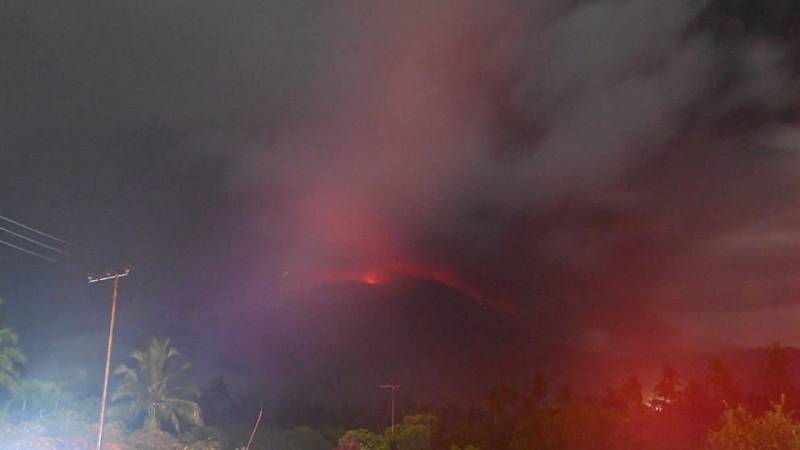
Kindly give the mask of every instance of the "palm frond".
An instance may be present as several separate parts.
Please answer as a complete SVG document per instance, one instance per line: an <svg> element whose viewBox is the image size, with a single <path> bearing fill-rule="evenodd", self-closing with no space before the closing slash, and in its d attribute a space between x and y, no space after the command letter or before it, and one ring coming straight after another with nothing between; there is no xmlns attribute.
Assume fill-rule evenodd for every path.
<svg viewBox="0 0 800 450"><path fill-rule="evenodd" d="M16 347L7 347L0 349L0 357L6 357L18 364L23 364L27 363L27 358L20 348Z"/></svg>
<svg viewBox="0 0 800 450"><path fill-rule="evenodd" d="M8 345L12 345L14 346L18 345L18 341L19 339L17 333L10 328L6 327L0 327L0 344Z"/></svg>
<svg viewBox="0 0 800 450"><path fill-rule="evenodd" d="M199 397L199 391L194 385L181 383L178 378L191 368L191 364L177 362L179 352L171 346L169 339L159 340L154 338L150 340L145 350L138 350L131 353L131 357L136 363L133 367L121 363L114 371L115 375L121 376L122 380L112 394L112 401L130 402L131 417L140 417L144 415L144 428L160 428L162 423L169 424L175 431L180 432L182 423L194 426L203 425L202 415L199 405L191 399Z"/></svg>
<svg viewBox="0 0 800 450"><path fill-rule="evenodd" d="M189 424L195 426L203 426L204 422L199 404L193 401L174 398L163 401L164 403L172 411L184 421Z"/></svg>
<svg viewBox="0 0 800 450"><path fill-rule="evenodd" d="M19 377L11 373L4 371L0 370L0 388L4 388L13 393L19 389Z"/></svg>
<svg viewBox="0 0 800 450"><path fill-rule="evenodd" d="M113 375L122 375L124 378L133 380L138 382L139 378L138 373L133 369L126 365L127 364L122 363L117 366L114 370Z"/></svg>

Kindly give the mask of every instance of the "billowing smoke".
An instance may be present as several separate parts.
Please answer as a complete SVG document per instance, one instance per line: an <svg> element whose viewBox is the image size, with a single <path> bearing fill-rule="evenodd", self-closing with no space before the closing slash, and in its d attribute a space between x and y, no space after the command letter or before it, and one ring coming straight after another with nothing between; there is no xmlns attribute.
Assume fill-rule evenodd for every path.
<svg viewBox="0 0 800 450"><path fill-rule="evenodd" d="M796 268L800 265L799 131L797 123L800 12L792 0L174 0L159 2L4 2L0 8L0 192L6 214L93 249L120 264L132 263L136 275L125 282L119 341L133 344L154 334L172 336L212 370L254 365L259 377L302 379L296 372L320 365L320 374L359 372L344 355L361 351L363 369L387 380L371 355L388 352L419 330L418 346L440 349L417 356L415 347L403 354L408 370L457 353L450 383L478 355L490 354L483 375L514 372L497 365L494 350L518 335L504 330L519 326L559 346L529 345L525 350L560 353L562 346L634 352L639 345L652 354L659 346L742 344L751 346L777 339L800 346ZM450 286L497 311L466 303L482 321L446 311L406 323L364 319L376 310L341 307L341 316L320 322L310 308L292 310L300 290L337 279L381 283L400 277L429 278ZM87 327L86 314L102 303L76 289L74 302L59 297L68 290L53 284L51 298L38 292L7 296L9 307L21 304L31 322L19 328L24 341L104 330L104 324ZM329 286L308 295L348 299L351 291L382 297L393 308L414 294L464 299L434 283L399 282L386 287ZM28 281L26 268L6 270L7 286L49 284ZM395 341L368 338L396 323ZM309 357L297 350L315 338L324 343ZM342 330L356 344L326 338ZM60 322L42 321L41 305ZM320 315L337 316L339 308L319 308Z"/></svg>
<svg viewBox="0 0 800 450"><path fill-rule="evenodd" d="M755 24L736 4L657 0L516 2L479 0L435 2L419 1L351 5L343 14L351 28L324 45L341 58L334 71L318 75L308 89L316 94L307 108L254 145L235 172L236 188L257 194L257 213L248 218L248 239L255 235L265 238L263 273L281 274L288 283L325 279L325 274L368 271L383 267L431 267L492 305L530 319L531 326L599 343L659 334L661 338L689 339L672 331L686 325L698 311L740 310L794 301L797 234L791 230L796 224L796 138L787 122L797 101L795 50L781 35L789 32L786 11L765 8ZM723 338L703 330L698 339Z"/></svg>

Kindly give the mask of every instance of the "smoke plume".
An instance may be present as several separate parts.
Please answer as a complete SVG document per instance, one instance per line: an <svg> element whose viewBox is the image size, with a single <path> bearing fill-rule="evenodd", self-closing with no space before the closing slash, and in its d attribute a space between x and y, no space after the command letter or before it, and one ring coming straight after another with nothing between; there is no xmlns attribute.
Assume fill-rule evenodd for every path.
<svg viewBox="0 0 800 450"><path fill-rule="evenodd" d="M756 27L717 4L692 1L662 2L643 0L596 2L470 2L381 2L348 10L354 31L329 46L348 48L345 68L318 79L320 95L299 119L270 135L269 143L250 150L237 174L237 188L261 194L279 208L264 208L250 222L252 234L265 231L282 236L280 244L271 246L270 270L306 280L328 274L413 266L443 272L488 303L572 335L589 331L627 338L649 334L655 328L670 334L685 316L700 310L758 307L791 301L795 239L792 227L796 159L787 121L797 100L795 49L779 34L786 30L765 20Z"/></svg>

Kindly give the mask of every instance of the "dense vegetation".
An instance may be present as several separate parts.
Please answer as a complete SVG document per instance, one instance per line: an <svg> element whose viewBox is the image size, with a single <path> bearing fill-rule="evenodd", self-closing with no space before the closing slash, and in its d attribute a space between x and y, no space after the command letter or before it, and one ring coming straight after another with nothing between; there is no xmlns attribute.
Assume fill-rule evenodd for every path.
<svg viewBox="0 0 800 450"><path fill-rule="evenodd" d="M631 376L599 397L578 396L567 386L549 389L545 378L539 375L522 387L501 386L491 389L482 404L472 406L444 405L412 408L392 429L366 429L365 424L334 413L322 424L304 425L297 416L292 424L273 416L263 422L250 448L256 450L528 450L644 450L691 449L724 450L800 449L800 423L791 416L800 399L791 382L785 349L775 343L765 355L763 385L757 389L744 389L720 359L710 360L703 380L685 381L673 367L665 366L650 399L644 400L640 380ZM113 449L242 449L249 440L254 421L254 399L233 400L223 379L219 377L200 390L189 383L191 365L168 340L153 339L114 370L105 442ZM68 380L43 380L25 376L26 359L15 331L0 321L0 449L90 449L96 435L99 399L73 390Z"/></svg>

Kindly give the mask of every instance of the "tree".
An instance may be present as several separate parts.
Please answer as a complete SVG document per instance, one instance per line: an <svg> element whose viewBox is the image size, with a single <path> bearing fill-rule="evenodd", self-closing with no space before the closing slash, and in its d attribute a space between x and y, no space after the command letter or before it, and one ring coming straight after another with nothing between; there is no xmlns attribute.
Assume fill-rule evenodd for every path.
<svg viewBox="0 0 800 450"><path fill-rule="evenodd" d="M511 450L585 450L643 448L642 446L631 446L632 439L624 433L621 426L624 422L625 416L620 410L599 404L580 401L570 401L561 403L534 416L523 419L515 429L513 438L508 447Z"/></svg>
<svg viewBox="0 0 800 450"><path fill-rule="evenodd" d="M71 403L71 400L59 383L50 381L33 378L27 378L20 381L14 391L9 405L15 409L14 413L22 420L34 418L41 418L54 413Z"/></svg>
<svg viewBox="0 0 800 450"><path fill-rule="evenodd" d="M557 400L562 403L567 403L573 401L574 394L572 388L569 384L565 384L560 390Z"/></svg>
<svg viewBox="0 0 800 450"><path fill-rule="evenodd" d="M527 402L522 394L516 389L507 385L503 385L497 388L491 389L484 404L488 420L485 424L485 441L480 443L484 446L490 448L506 448L511 440L515 426L519 416L523 413Z"/></svg>
<svg viewBox="0 0 800 450"><path fill-rule="evenodd" d="M233 398L230 393L227 384L222 376L218 376L210 381L206 387L202 389L200 402L201 408L204 412L204 418L207 424L220 425L225 423L229 423L233 419L235 406Z"/></svg>
<svg viewBox="0 0 800 450"><path fill-rule="evenodd" d="M365 429L349 430L339 440L338 450L389 450L390 448L400 450L432 450L431 440L438 427L438 420L434 415L425 414L404 416L402 422L396 426L394 443L390 443L391 429L387 428L383 435L373 433Z"/></svg>
<svg viewBox="0 0 800 450"><path fill-rule="evenodd" d="M627 378L621 386L617 389L608 389L604 398L604 403L611 407L621 411L636 410L643 408L642 385L637 377L632 376Z"/></svg>
<svg viewBox="0 0 800 450"><path fill-rule="evenodd" d="M28 361L19 346L19 338L15 331L11 328L5 325L0 317L0 390L13 391L19 387L20 375L20 367ZM0 298L0 306L4 303Z"/></svg>
<svg viewBox="0 0 800 450"><path fill-rule="evenodd" d="M174 431L180 433L181 429L181 422L194 426L204 426L200 407L194 399L199 395L198 390L192 385L182 382L181 378L191 367L190 362L178 363L179 352L170 343L169 338L161 341L153 337L145 351L137 350L130 355L136 364L134 368L122 363L114 371L115 375L123 376L121 382L111 396L112 401L124 403L130 418L137 421L143 418L143 427L148 430L160 430L164 422L170 424Z"/></svg>
<svg viewBox="0 0 800 450"><path fill-rule="evenodd" d="M533 378L531 382L530 391L530 399L534 405L538 405L546 399L548 386L547 385L547 380L541 372L537 372Z"/></svg>
<svg viewBox="0 0 800 450"><path fill-rule="evenodd" d="M365 429L358 429L346 432L339 440L338 450L389 450L389 441L387 436L375 434Z"/></svg>
<svg viewBox="0 0 800 450"><path fill-rule="evenodd" d="M787 356L785 350L779 342L774 342L768 350L766 356L766 379L768 383L769 395L770 400L776 400L784 396L790 396L792 389L787 367Z"/></svg>
<svg viewBox="0 0 800 450"><path fill-rule="evenodd" d="M398 427L396 431L396 438L395 447L399 450L431 450L431 439L438 426L438 420L434 415L421 414L417 415L404 416L402 423ZM391 431L387 429L387 434Z"/></svg>
<svg viewBox="0 0 800 450"><path fill-rule="evenodd" d="M675 406L679 399L679 378L676 370L671 365L663 365L661 378L654 388L654 396L650 403L655 409L662 411Z"/></svg>
<svg viewBox="0 0 800 450"><path fill-rule="evenodd" d="M620 398L625 406L630 409L635 409L639 408L643 405L642 388L641 383L637 377L631 376L626 379L619 391Z"/></svg>
<svg viewBox="0 0 800 450"><path fill-rule="evenodd" d="M741 395L730 370L722 361L719 357L714 357L710 363L705 378L706 383L711 387L713 400L720 404L724 403L730 406L737 406L741 399Z"/></svg>
<svg viewBox="0 0 800 450"><path fill-rule="evenodd" d="M792 419L789 413L785 412L783 401L779 403L773 403L773 408L760 417L755 417L742 406L725 411L721 428L710 433L708 438L709 450L800 450L800 423Z"/></svg>
<svg viewBox="0 0 800 450"><path fill-rule="evenodd" d="M525 400L523 395L516 389L507 385L502 385L491 389L485 401L485 406L488 413L496 420L501 420L510 415L516 414L524 406Z"/></svg>
<svg viewBox="0 0 800 450"><path fill-rule="evenodd" d="M262 447L272 450L328 450L332 447L330 444L319 431L313 429L307 426L302 426L293 429L274 433L267 437L266 444Z"/></svg>

